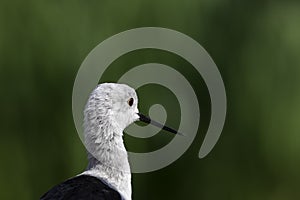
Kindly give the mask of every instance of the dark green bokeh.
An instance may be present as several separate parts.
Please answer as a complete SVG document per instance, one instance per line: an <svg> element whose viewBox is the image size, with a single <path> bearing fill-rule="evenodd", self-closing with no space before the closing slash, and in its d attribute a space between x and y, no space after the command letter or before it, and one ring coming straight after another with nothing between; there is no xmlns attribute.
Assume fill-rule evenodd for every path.
<svg viewBox="0 0 300 200"><path fill-rule="evenodd" d="M116 70L108 73L116 73L142 63L151 62L160 62L181 70L197 91L201 109L201 119L200 129L196 139L186 153L172 165L155 172L133 175L133 199L237 199L264 199L276 200L299 199L300 170L300 94L299 90L300 60L300 1L293 1L187 0L117 1L83 0L71 1L11 0L0 0L0 115L1 125L0 156L1 160L0 177L0 199L36 199L53 185L82 172L86 165L86 153L74 127L71 106L72 87L79 66L88 53L99 43L110 36L128 29L146 26L154 26L170 28L187 34L204 46L216 63L223 77L227 93L228 103L227 119L221 138L211 153L205 158L200 160L197 156L210 118L209 99L205 85L200 77L189 76L193 73L189 64L173 55L164 52L145 50L126 55L112 64ZM151 144L160 146L159 136L148 143L143 141L135 147L145 150L152 148ZM156 98L155 93L149 90L149 96ZM168 142L170 138L162 136L163 142ZM170 123L176 126L176 119L171 119ZM147 98L145 91L141 98ZM116 80L117 75L110 78Z"/></svg>

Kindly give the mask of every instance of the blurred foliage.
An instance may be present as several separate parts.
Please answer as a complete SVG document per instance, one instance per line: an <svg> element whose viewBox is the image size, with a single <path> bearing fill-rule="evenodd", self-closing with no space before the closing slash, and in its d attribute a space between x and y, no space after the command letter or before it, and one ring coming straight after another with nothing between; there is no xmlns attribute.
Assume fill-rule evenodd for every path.
<svg viewBox="0 0 300 200"><path fill-rule="evenodd" d="M189 35L200 43L210 54L218 66L226 86L228 102L228 112L225 127L221 137L215 148L206 158L199 160L197 156L209 119L209 98L204 84L201 78L189 77L191 82L200 93L200 102L202 119L198 136L186 153L172 165L155 172L133 175L133 199L265 199L276 200L299 199L300 170L300 94L299 90L300 60L300 1L287 1L193 0L111 1L89 0L62 1L52 0L0 0L0 119L1 123L0 158L0 199L36 199L52 186L81 172L86 167L86 152L74 128L71 106L72 87L78 68L85 57L97 44L110 36L125 30L137 27L152 26L171 28ZM136 52L145 56L126 55L113 65L132 66L152 61L178 66L188 64L172 55L155 51ZM141 90L142 95L155 96L155 92L148 92ZM157 138L149 143L142 142L142 147L156 143ZM192 70L186 70L184 75L192 74ZM117 67L111 74L117 73L121 69Z"/></svg>

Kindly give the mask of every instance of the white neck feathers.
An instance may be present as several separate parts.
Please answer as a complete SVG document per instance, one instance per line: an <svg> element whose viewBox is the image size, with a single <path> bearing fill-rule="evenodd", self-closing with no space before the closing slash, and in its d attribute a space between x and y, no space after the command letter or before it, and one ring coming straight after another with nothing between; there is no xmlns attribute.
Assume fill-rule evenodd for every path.
<svg viewBox="0 0 300 200"><path fill-rule="evenodd" d="M131 200L131 173L128 158L127 152L124 145L122 135L123 137L123 131L114 126L107 120L102 120L98 117L93 119L85 119L85 144L88 151L88 159L89 161L87 169L83 174L90 175L98 178L107 183L111 187L117 190L125 200Z"/></svg>

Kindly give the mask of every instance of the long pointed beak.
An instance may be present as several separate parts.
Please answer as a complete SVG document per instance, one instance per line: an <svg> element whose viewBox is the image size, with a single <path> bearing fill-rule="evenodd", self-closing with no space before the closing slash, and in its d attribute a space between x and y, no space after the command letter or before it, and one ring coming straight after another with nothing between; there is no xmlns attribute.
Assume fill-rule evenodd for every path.
<svg viewBox="0 0 300 200"><path fill-rule="evenodd" d="M182 135L181 133L176 130L173 129L164 125L163 125L160 123L151 119L148 117L140 113L137 113L139 117L139 120L145 123L154 125L155 126L162 129L175 134L179 134Z"/></svg>

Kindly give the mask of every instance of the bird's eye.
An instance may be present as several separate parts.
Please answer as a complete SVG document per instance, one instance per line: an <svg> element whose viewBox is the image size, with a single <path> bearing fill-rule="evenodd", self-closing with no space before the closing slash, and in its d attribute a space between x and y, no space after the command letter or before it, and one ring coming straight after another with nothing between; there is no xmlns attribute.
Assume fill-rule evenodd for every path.
<svg viewBox="0 0 300 200"><path fill-rule="evenodd" d="M133 98L130 98L128 101L128 105L131 106L132 106L134 101Z"/></svg>

